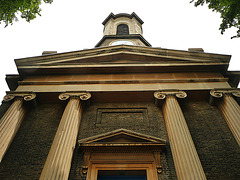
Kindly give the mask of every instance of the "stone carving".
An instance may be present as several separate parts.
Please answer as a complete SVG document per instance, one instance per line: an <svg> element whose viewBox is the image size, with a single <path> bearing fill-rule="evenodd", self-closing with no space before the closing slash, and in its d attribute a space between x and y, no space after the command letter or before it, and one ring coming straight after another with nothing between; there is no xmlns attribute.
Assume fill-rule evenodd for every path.
<svg viewBox="0 0 240 180"><path fill-rule="evenodd" d="M4 102L8 102L12 100L16 97L20 97L24 99L26 101L30 101L36 98L36 94L32 92L7 92L7 95L4 96L3 101Z"/></svg>
<svg viewBox="0 0 240 180"><path fill-rule="evenodd" d="M168 96L176 96L178 98L185 98L187 97L187 93L183 91L177 90L170 90L168 91L157 91L154 93L154 97L157 99L162 100L166 98Z"/></svg>
<svg viewBox="0 0 240 180"><path fill-rule="evenodd" d="M15 96L13 95L5 95L3 99L4 102L8 102L15 98Z"/></svg>
<svg viewBox="0 0 240 180"><path fill-rule="evenodd" d="M91 94L87 92L64 92L66 93L62 93L59 95L59 99L62 100L66 100L70 98L71 97L79 97L81 101L82 100L83 100L85 101L91 98Z"/></svg>
<svg viewBox="0 0 240 180"><path fill-rule="evenodd" d="M161 162L161 158L160 153L161 151L157 152L154 152L154 154L153 152L156 163L157 172L160 174L161 174L163 170L162 167Z"/></svg>
<svg viewBox="0 0 240 180"><path fill-rule="evenodd" d="M235 97L240 97L240 89L215 89L210 91L211 96L218 98L224 97L222 96L226 94L237 96Z"/></svg>
<svg viewBox="0 0 240 180"><path fill-rule="evenodd" d="M216 104L216 100L217 101L225 95L232 95L238 98L240 98L240 89L235 89L229 88L231 89L214 89L210 91L210 95L211 95L209 100L209 104L211 105L215 105Z"/></svg>
<svg viewBox="0 0 240 180"><path fill-rule="evenodd" d="M240 97L240 90L232 92L232 96L233 95L237 97Z"/></svg>

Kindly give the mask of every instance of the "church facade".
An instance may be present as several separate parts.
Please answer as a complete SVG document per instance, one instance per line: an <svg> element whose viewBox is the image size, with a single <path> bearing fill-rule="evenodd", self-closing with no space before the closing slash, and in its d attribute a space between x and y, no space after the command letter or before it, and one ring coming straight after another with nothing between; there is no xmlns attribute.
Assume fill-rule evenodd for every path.
<svg viewBox="0 0 240 180"><path fill-rule="evenodd" d="M135 13L129 14L111 14L103 21L104 29L103 37L93 49L62 53L46 51L40 56L19 59L15 60L19 75L6 75L6 81L10 89L6 94L0 107L0 179L64 179L95 180L128 179L134 180L187 179L240 179L240 91L237 87L240 79L240 72L227 71L231 56L204 52L202 48L191 48L187 51L151 47L150 43L143 37L142 26L143 22Z"/></svg>

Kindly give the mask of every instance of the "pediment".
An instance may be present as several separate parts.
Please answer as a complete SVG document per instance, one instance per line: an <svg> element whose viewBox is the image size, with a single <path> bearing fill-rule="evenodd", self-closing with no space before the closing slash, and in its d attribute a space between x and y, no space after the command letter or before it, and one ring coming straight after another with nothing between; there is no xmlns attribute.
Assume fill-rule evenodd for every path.
<svg viewBox="0 0 240 180"><path fill-rule="evenodd" d="M155 137L125 129L118 129L113 131L101 134L87 138L79 140L78 142L80 147L84 149L95 148L104 148L108 147L113 148L119 148L123 147L128 148L138 147L138 148L142 147L153 148L159 147L161 148L165 147L167 141L160 138Z"/></svg>
<svg viewBox="0 0 240 180"><path fill-rule="evenodd" d="M20 74L28 73L32 74L53 73L68 73L72 72L77 73L88 73L92 71L100 70L106 71L106 69L119 69L131 66L135 69L141 67L145 72L146 68L157 68L157 69L161 68L167 69L165 68L188 66L207 66L211 65L222 66L227 66L229 62L231 56L215 54L173 50L158 48L135 46L121 45L116 46L112 46L72 52L53 54L46 55L42 56L19 59L16 59L15 61ZM132 71L132 69L128 67L128 71Z"/></svg>

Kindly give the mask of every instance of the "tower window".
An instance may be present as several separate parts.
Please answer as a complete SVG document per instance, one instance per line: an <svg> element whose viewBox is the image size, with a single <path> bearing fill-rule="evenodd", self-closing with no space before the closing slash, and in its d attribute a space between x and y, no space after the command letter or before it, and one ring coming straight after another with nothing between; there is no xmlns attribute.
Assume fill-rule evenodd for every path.
<svg viewBox="0 0 240 180"><path fill-rule="evenodd" d="M129 29L128 25L124 24L121 24L117 26L117 35L128 35L129 33Z"/></svg>

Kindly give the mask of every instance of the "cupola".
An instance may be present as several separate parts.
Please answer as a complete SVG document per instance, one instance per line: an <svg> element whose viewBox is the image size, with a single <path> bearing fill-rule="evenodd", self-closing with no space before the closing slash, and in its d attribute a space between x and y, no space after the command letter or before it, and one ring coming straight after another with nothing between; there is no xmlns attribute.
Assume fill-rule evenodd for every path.
<svg viewBox="0 0 240 180"><path fill-rule="evenodd" d="M103 21L104 29L103 37L96 46L97 47L108 46L121 45L125 45L146 46L152 46L143 38L143 34L142 27L143 21L133 12L130 16L130 14L123 13L114 15L113 13L109 13L111 14Z"/></svg>

